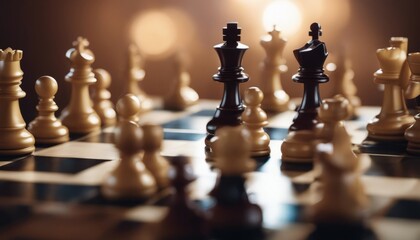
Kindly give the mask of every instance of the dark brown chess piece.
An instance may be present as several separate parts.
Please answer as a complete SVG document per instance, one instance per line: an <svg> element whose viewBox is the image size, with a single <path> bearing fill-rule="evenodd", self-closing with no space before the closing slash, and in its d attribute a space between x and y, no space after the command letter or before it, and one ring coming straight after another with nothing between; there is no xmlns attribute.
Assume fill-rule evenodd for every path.
<svg viewBox="0 0 420 240"><path fill-rule="evenodd" d="M288 135L281 147L283 161L292 162L313 162L313 141L316 136L314 129L317 123L318 109L321 102L318 84L328 82L329 78L324 72L323 65L328 55L325 43L321 42L318 37L322 35L321 27L317 22L310 25L311 30L309 34L313 38L302 47L293 51L296 58L300 65L299 72L292 77L293 81L304 84L304 92L302 100L296 116L293 120L293 124L290 126Z"/></svg>
<svg viewBox="0 0 420 240"><path fill-rule="evenodd" d="M213 75L213 80L224 83L224 93L220 105L216 110L212 119L208 122L206 127L207 131L207 136L205 140L205 148L208 158L212 158L211 155L212 150L211 147L213 138L217 129L223 126L237 126L241 124L240 116L244 110L239 90L239 84L248 81L249 78L247 74L243 72L243 68L241 65L242 58L245 52L249 47L239 42L241 30L237 25L237 23L228 23L227 27L223 28L223 37L224 43L219 44L214 47L220 59L221 65L217 74Z"/></svg>
<svg viewBox="0 0 420 240"><path fill-rule="evenodd" d="M158 235L157 239L174 240L196 240L207 239L207 229L204 220L204 216L199 212L188 198L186 188L186 187L197 178L192 172L191 166L187 157L180 156L171 159L171 163L172 167L169 171L169 177L175 192L171 200L168 213L164 219L159 224L157 234Z"/></svg>

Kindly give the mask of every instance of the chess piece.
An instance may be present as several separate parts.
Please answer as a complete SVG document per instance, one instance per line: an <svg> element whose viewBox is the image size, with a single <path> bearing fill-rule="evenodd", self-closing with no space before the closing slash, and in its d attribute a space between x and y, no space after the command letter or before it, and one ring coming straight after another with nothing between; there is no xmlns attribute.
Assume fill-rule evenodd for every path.
<svg viewBox="0 0 420 240"><path fill-rule="evenodd" d="M205 217L203 213L199 212L191 200L188 199L188 190L187 186L197 178L192 172L191 166L188 158L181 156L171 159L171 167L169 171L169 176L171 184L175 191L170 204L168 213L164 219L159 224L157 235L158 235L157 239L162 240L175 239L173 240L190 239L207 239L208 231L204 221Z"/></svg>
<svg viewBox="0 0 420 240"><path fill-rule="evenodd" d="M8 48L4 50L0 50L0 111L2 116L0 119L0 156L13 156L31 154L35 149L35 140L32 134L25 129L26 124L22 116L19 105L19 99L25 97L25 93L20 87L21 81L23 77L23 72L20 66L20 62L24 53L20 50L14 50Z"/></svg>
<svg viewBox="0 0 420 240"><path fill-rule="evenodd" d="M60 120L55 117L55 113L58 109L58 107L54 101L54 97L57 92L58 87L57 83L55 79L49 76L42 76L36 81L35 86L35 90L39 97L39 104L37 105L38 115L33 121L28 124L28 129L34 136L37 144L57 144L69 141L69 133L67 127L63 126Z"/></svg>
<svg viewBox="0 0 420 240"><path fill-rule="evenodd" d="M407 61L412 73L410 79L410 81L405 93L410 98L414 98L420 96L420 51L415 53L409 53ZM415 115L415 123L406 129L405 133L405 137L408 142L407 151L412 154L420 155L420 115L419 113Z"/></svg>
<svg viewBox="0 0 420 240"><path fill-rule="evenodd" d="M259 88L255 87L250 87L245 91L244 96L245 109L241 116L245 128L248 132L250 136L251 142L251 157L268 157L270 154L270 139L269 135L265 132L263 128L268 124L267 117L266 113L260 107L263 100L264 96L262 92Z"/></svg>
<svg viewBox="0 0 420 240"><path fill-rule="evenodd" d="M377 50L377 55L381 68L373 74L375 77L374 82L378 84L384 84L384 93L381 111L376 117L369 122L367 126L368 134L368 139L372 139L378 141L404 141L404 135L405 131L410 125L414 123L414 118L408 112L405 101L401 84L403 84L400 74L404 63L406 59L406 52L400 48L391 47Z"/></svg>
<svg viewBox="0 0 420 240"><path fill-rule="evenodd" d="M91 99L90 99L88 86L95 83L96 81L94 74L90 65L94 62L95 58L91 50L88 49L89 43L86 38L79 37L74 43L73 41L74 48L69 49L66 54L66 56L71 62L71 67L70 72L66 75L65 79L72 84L71 97L69 105L62 111L60 118L63 124L69 129L70 133L79 134L86 134L91 132L100 130L101 121L99 117L92 107Z"/></svg>
<svg viewBox="0 0 420 240"><path fill-rule="evenodd" d="M293 81L304 84L304 92L301 104L291 126L287 137L281 146L282 158L283 162L313 162L313 142L316 138L315 127L318 122L317 117L317 110L320 105L320 98L318 84L327 82L329 80L328 76L324 74L323 65L328 55L325 44L318 39L322 34L321 26L317 23L313 23L310 27L311 31L308 33L313 38L302 47L293 51L296 58L300 65L299 72L292 77Z"/></svg>
<svg viewBox="0 0 420 240"><path fill-rule="evenodd" d="M341 154L336 148L337 144L341 144L337 140L333 139L333 143L322 144L318 144L316 148L315 158L315 162L321 165L321 172L322 195L321 200L311 207L311 217L314 222L320 224L336 224L340 225L353 224L358 224L362 222L368 202L360 177L361 173L360 161L349 159ZM340 139L342 132L336 132L333 137Z"/></svg>
<svg viewBox="0 0 420 240"><path fill-rule="evenodd" d="M137 124L131 121L120 121L114 131L114 143L120 154L120 159L115 169L107 175L101 187L101 191L104 197L111 200L143 200L153 195L157 190L156 182L152 175L145 167L139 154L143 149L143 131Z"/></svg>
<svg viewBox="0 0 420 240"><path fill-rule="evenodd" d="M286 39L280 36L280 32L273 28L273 30L267 35L262 38L260 42L266 53L266 57L261 65L261 73L262 90L264 94L264 98L261 105L264 110L270 112L283 112L288 110L291 108L289 100L290 98L287 93L283 90L281 82L281 73L287 71L287 67L285 64L285 60L282 55L287 41Z"/></svg>
<svg viewBox="0 0 420 240"><path fill-rule="evenodd" d="M402 55L404 55L405 59L406 59L403 64L400 71L399 78L400 85L402 89L406 89L408 86L411 74L410 69L407 62L408 48L408 38L402 37L391 37L389 43L390 43L390 47L393 47L401 49L403 51Z"/></svg>
<svg viewBox="0 0 420 240"><path fill-rule="evenodd" d="M217 74L213 75L213 80L224 83L224 90L222 100L219 107L216 110L212 119L206 125L207 135L205 141L205 150L208 158L212 159L212 139L214 136L217 129L223 126L237 126L241 124L241 115L244 109L239 91L239 84L248 81L249 78L247 74L243 72L241 65L242 58L245 52L249 47L239 42L241 30L237 25L237 23L228 23L226 27L223 28L223 37L224 43L219 44L214 47L221 61L221 66Z"/></svg>
<svg viewBox="0 0 420 240"><path fill-rule="evenodd" d="M170 110L177 110L181 111L191 106L195 105L198 101L199 97L196 91L190 87L189 88L190 82L190 77L189 73L185 70L186 61L180 53L175 56L174 64L176 73L175 72L174 86L170 92L168 96L165 97L164 102L164 108Z"/></svg>
<svg viewBox="0 0 420 240"><path fill-rule="evenodd" d="M147 169L151 172L154 177L159 188L166 188L169 184L168 173L169 165L168 160L161 156L160 152L163 140L163 128L157 125L145 124L142 126L144 137L144 146L143 161Z"/></svg>
<svg viewBox="0 0 420 240"><path fill-rule="evenodd" d="M132 121L136 123L138 123L139 119L138 114L139 116L141 106L140 101L136 95L132 94L126 94L121 98L117 101L116 108L117 114L118 112L119 121Z"/></svg>
<svg viewBox="0 0 420 240"><path fill-rule="evenodd" d="M357 95L357 88L353 80L355 75L352 69L352 64L350 59L343 56L343 54L339 54L337 62L336 64L336 68L333 72L333 76L335 80L336 79L335 95L339 94L348 100L349 104L348 106L350 111L349 118L356 118L358 115L358 110L361 105L361 101Z"/></svg>
<svg viewBox="0 0 420 240"><path fill-rule="evenodd" d="M143 81L145 76L145 72L143 68L143 60L139 49L137 45L133 44L129 45L128 78L128 83L127 92L135 95L139 98L141 105L140 111L145 112L150 111L153 107L153 103L149 96L140 88L139 83Z"/></svg>
<svg viewBox="0 0 420 240"><path fill-rule="evenodd" d="M250 158L250 152L251 144L249 136L242 126L230 127L232 126L225 126L216 131L217 140L214 145L215 161L215 167L219 169L220 173L215 186L210 195L214 197L216 202L214 206L209 209L209 222L211 234L216 238L227 239L248 239L253 236L251 239L262 239L261 235L262 221L262 209L257 205L249 202L245 187L245 179L244 174L254 170L256 166L255 161Z"/></svg>
<svg viewBox="0 0 420 240"><path fill-rule="evenodd" d="M116 114L113 103L110 101L111 93L107 90L111 83L111 76L106 70L102 69L95 69L93 72L97 80L93 87L92 102L93 100L93 108L100 118L102 126L108 126L116 124Z"/></svg>

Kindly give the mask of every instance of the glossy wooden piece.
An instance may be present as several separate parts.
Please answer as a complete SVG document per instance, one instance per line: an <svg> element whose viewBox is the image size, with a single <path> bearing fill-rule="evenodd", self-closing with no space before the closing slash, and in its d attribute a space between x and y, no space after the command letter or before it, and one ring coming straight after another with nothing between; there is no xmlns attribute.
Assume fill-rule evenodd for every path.
<svg viewBox="0 0 420 240"><path fill-rule="evenodd" d="M391 47L383 49L377 49L377 55L381 68L373 74L375 77L374 82L378 84L384 84L384 92L381 112L367 124L368 136L369 138L379 141L399 141L404 140L404 135L405 131L410 125L414 123L414 118L409 113L407 109L401 85L403 84L400 76L406 57L406 51L399 48Z"/></svg>
<svg viewBox="0 0 420 240"><path fill-rule="evenodd" d="M25 93L20 87L21 81L23 77L23 72L20 66L20 62L23 56L23 52L20 50L13 50L9 48L3 50L0 49L0 112L2 116L0 119L0 156L7 156L24 155L32 153L35 149L35 140L32 134L25 129L26 125L21 113L19 105L19 99L25 97Z"/></svg>
<svg viewBox="0 0 420 240"><path fill-rule="evenodd" d="M139 49L137 45L131 44L129 47L128 61L127 92L135 95L139 98L141 105L140 111L143 112L150 111L153 107L153 103L149 96L141 89L140 84L144 79L145 75L145 72L143 68L144 62Z"/></svg>
<svg viewBox="0 0 420 240"><path fill-rule="evenodd" d="M143 161L147 169L151 172L155 179L158 187L162 189L169 186L169 180L168 176L169 164L166 158L162 157L160 153L163 141L163 130L161 126L149 124L145 124L141 126L144 136L144 144Z"/></svg>
<svg viewBox="0 0 420 240"><path fill-rule="evenodd" d="M242 126L232 127L227 126L219 129L216 133L218 139L215 143L214 149L215 151L215 164L216 168L220 169L220 175L213 190L210 194L215 198L216 203L209 211L209 218L210 230L213 236L225 238L228 237L248 237L252 236L259 237L260 232L262 225L262 211L259 206L250 202L249 201L245 188L246 179L244 174L255 169L256 165L255 161L250 158L251 143L248 135Z"/></svg>
<svg viewBox="0 0 420 240"><path fill-rule="evenodd" d="M55 79L49 76L43 76L36 80L35 86L35 90L39 98L39 102L37 106L38 115L33 121L28 124L28 129L34 136L37 144L57 144L69 141L69 132L67 127L63 126L60 120L55 117L55 113L58 109L58 107L54 101L54 97L57 92L58 88L57 83Z"/></svg>
<svg viewBox="0 0 420 240"><path fill-rule="evenodd" d="M114 132L114 142L115 146L119 151L120 158L117 166L105 178L101 187L101 191L104 197L111 200L143 200L152 196L157 190L156 182L151 173L146 169L139 153L143 150L143 131L137 124L131 121L121 121L115 129Z"/></svg>
<svg viewBox="0 0 420 240"><path fill-rule="evenodd" d="M73 44L74 48L69 49L66 54L66 57L71 61L71 67L69 73L65 76L66 81L71 83L71 96L69 104L62 112L60 118L63 124L69 129L70 133L79 134L86 134L91 132L100 130L101 123L99 117L92 107L92 103L89 95L89 91L88 87L96 82L96 79L92 70L91 65L95 59L93 52L87 48L90 45L86 38L79 37Z"/></svg>
<svg viewBox="0 0 420 240"><path fill-rule="evenodd" d="M118 114L119 121L132 121L136 123L139 121L139 116L138 116L141 110L141 108L140 101L136 95L132 94L126 94L121 98L117 101L116 108L116 110Z"/></svg>
<svg viewBox="0 0 420 240"><path fill-rule="evenodd" d="M171 167L168 174L171 184L175 192L171 200L168 213L163 220L159 223L156 234L158 240L169 240L167 239L179 240L188 239L193 240L208 239L208 229L205 220L205 216L201 211L200 213L188 197L188 190L187 186L197 178L193 173L188 157L179 156L171 160Z"/></svg>
<svg viewBox="0 0 420 240"><path fill-rule="evenodd" d="M247 131L250 136L251 142L251 157L261 157L270 155L270 139L269 135L265 132L264 127L268 125L267 115L261 107L261 103L263 100L264 96L262 92L259 88L255 87L249 87L244 93L244 97L245 109L241 116L243 123L244 127Z"/></svg>
<svg viewBox="0 0 420 240"><path fill-rule="evenodd" d="M321 103L321 99L319 93L319 83L324 83L329 80L328 76L324 74L323 65L328 55L325 43L321 42L318 37L322 35L321 27L317 22L310 25L311 30L309 34L313 38L302 47L293 51L296 58L300 65L298 73L292 76L292 80L298 83L304 83L304 91L301 104L291 126L290 126L288 135L281 146L282 158L283 162L313 162L314 149L313 142L316 138L315 127L318 122L318 109Z"/></svg>
<svg viewBox="0 0 420 240"><path fill-rule="evenodd" d="M110 101L111 93L107 89L111 84L111 76L107 70L103 69L96 69L93 71L97 80L93 87L92 100L93 104L93 108L101 119L101 126L110 126L116 124L117 119L115 110L114 109L114 104Z"/></svg>
<svg viewBox="0 0 420 240"><path fill-rule="evenodd" d="M248 47L240 42L240 35L241 29L237 27L237 23L228 23L227 27L223 28L223 37L224 43L219 44L214 47L220 59L221 65L217 74L213 75L213 79L224 84L223 96L220 105L216 110L212 119L208 122L206 127L207 131L207 135L205 141L207 156L211 156L212 152L211 146L212 142L211 140L215 135L217 129L223 126L237 126L241 124L240 116L244 110L239 90L239 84L248 81L249 78L247 74L243 72L243 68L241 64L243 56Z"/></svg>
<svg viewBox="0 0 420 240"><path fill-rule="evenodd" d="M407 60L412 73L410 79L409 85L406 91L406 95L409 95L411 99L420 95L420 52L415 53L410 53ZM407 150L410 154L420 155L420 114L416 114L414 118L415 118L415 123L406 129L405 133L405 137L408 142Z"/></svg>
<svg viewBox="0 0 420 240"><path fill-rule="evenodd" d="M185 57L179 53L174 58L174 62L175 72L172 87L168 95L164 99L164 108L170 110L182 111L189 107L194 105L198 103L199 96L196 91L189 86L191 81L190 76L186 69L186 61Z"/></svg>
<svg viewBox="0 0 420 240"><path fill-rule="evenodd" d="M283 57L283 53L287 40L281 36L280 31L273 29L269 34L263 37L259 42L265 51L266 57L261 64L261 88L264 94L264 98L261 105L264 110L270 112L283 112L288 110L291 108L289 95L283 90L281 82L281 73L287 71L287 67L285 64L285 60Z"/></svg>

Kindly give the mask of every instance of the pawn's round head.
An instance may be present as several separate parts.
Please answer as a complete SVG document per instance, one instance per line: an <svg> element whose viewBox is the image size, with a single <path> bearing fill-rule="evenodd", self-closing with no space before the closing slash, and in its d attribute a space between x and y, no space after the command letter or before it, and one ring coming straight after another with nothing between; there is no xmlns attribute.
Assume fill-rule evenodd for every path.
<svg viewBox="0 0 420 240"><path fill-rule="evenodd" d="M129 119L133 117L137 116L140 111L141 108L140 101L136 95L132 94L127 94L124 96L119 100L118 101L116 105L116 110L119 116L124 119Z"/></svg>
<svg viewBox="0 0 420 240"><path fill-rule="evenodd" d="M142 127L145 141L144 142L144 149L147 150L156 150L160 149L163 139L163 130L161 126L152 124L144 124Z"/></svg>
<svg viewBox="0 0 420 240"><path fill-rule="evenodd" d="M341 121L346 119L350 117L350 105L348 100L341 95L337 95L332 98L327 99L323 100L323 101L319 109L319 118L320 118L322 122L328 122Z"/></svg>
<svg viewBox="0 0 420 240"><path fill-rule="evenodd" d="M264 95L263 97L263 92L257 87L251 87L247 89L244 94L244 101L246 105L251 106L258 106L262 102Z"/></svg>
<svg viewBox="0 0 420 240"><path fill-rule="evenodd" d="M95 78L97 79L95 86L100 89L105 89L109 87L111 83L111 76L108 71L107 71L104 69L96 69L92 72L95 74Z"/></svg>
<svg viewBox="0 0 420 240"><path fill-rule="evenodd" d="M52 98L57 93L58 87L57 83L55 79L49 76L43 76L36 80L35 86L35 90L39 97L42 98Z"/></svg>

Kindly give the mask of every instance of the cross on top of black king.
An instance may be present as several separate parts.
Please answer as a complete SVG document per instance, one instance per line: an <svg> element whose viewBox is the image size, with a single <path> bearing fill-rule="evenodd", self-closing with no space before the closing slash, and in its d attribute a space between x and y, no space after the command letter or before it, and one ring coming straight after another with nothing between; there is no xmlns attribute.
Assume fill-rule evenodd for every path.
<svg viewBox="0 0 420 240"><path fill-rule="evenodd" d="M227 42L225 44L230 47L235 47L239 44L236 42L240 41L240 38L241 28L238 28L238 24L235 22L230 22L232 23L227 23L227 27L224 27L223 30L223 40Z"/></svg>
<svg viewBox="0 0 420 240"><path fill-rule="evenodd" d="M318 40L320 35L321 36L322 36L322 32L321 25L315 22L316 23L312 23L310 27L309 36L312 36L312 40Z"/></svg>

